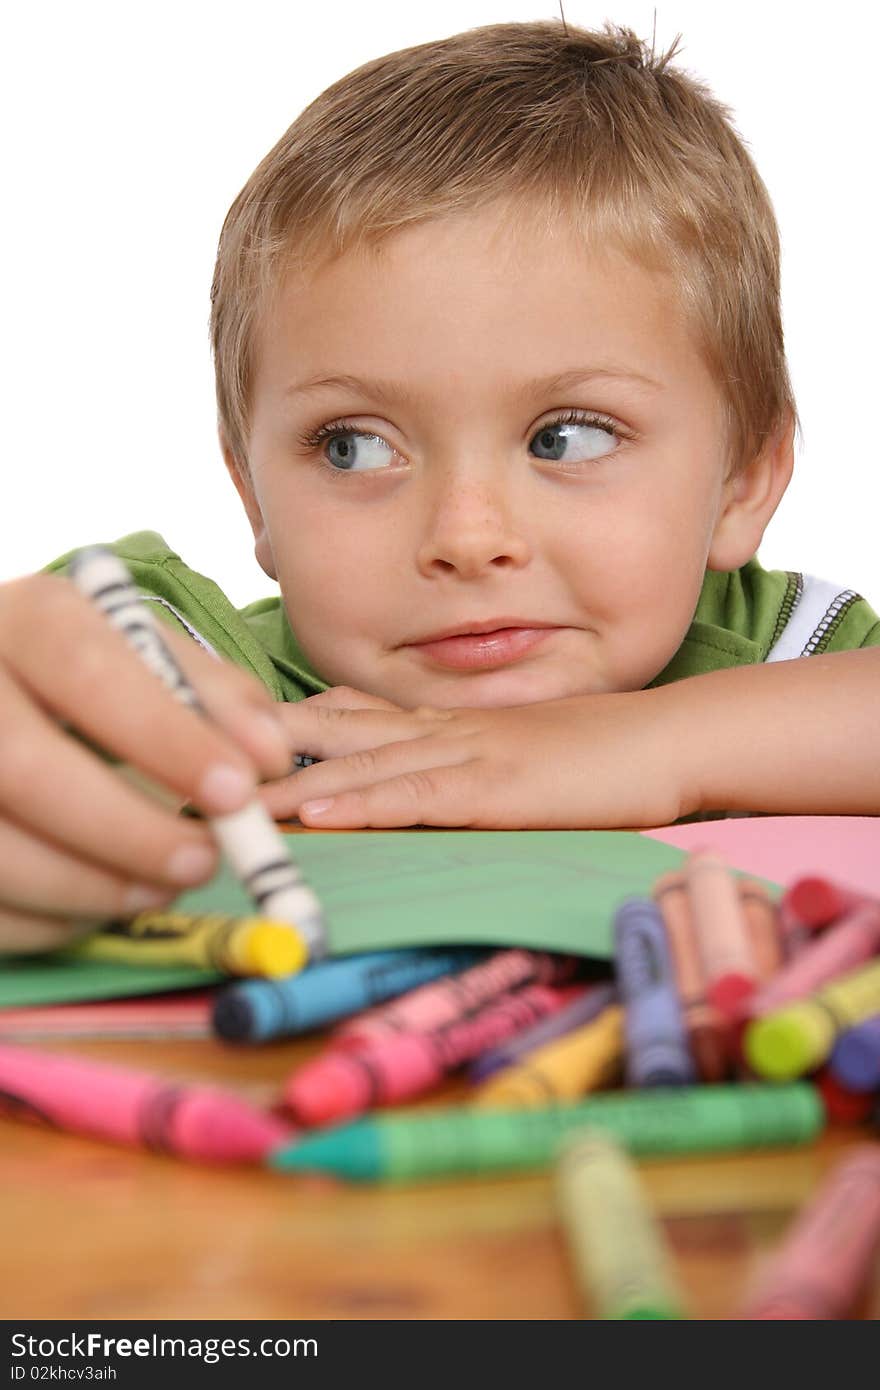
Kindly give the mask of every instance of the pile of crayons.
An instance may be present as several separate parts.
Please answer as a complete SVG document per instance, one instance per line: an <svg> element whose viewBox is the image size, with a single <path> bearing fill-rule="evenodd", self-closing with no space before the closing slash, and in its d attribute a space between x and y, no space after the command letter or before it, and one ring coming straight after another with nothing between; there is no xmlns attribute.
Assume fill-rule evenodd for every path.
<svg viewBox="0 0 880 1390"><path fill-rule="evenodd" d="M285 1079L279 1104L270 1113L218 1088L188 1086L75 1058L0 1044L1 1108L76 1130L202 1160L261 1162L277 1172L321 1171L354 1181L398 1181L556 1168L561 1219L592 1308L604 1317L687 1317L657 1221L643 1195L632 1156L713 1152L808 1143L829 1120L880 1126L880 902L819 877L798 879L776 903L762 883L734 875L717 854L702 851L656 881L650 896L626 898L614 915L612 963L527 949L413 948L314 961L293 974L281 923L268 933L260 922L145 914L136 929L106 930L75 948L157 963L164 943L173 960L200 958L232 973L262 970L263 977L229 982L213 995L210 1020L216 1036L232 1044L250 1045L330 1028L324 1049ZM846 1317L880 1244L880 1144L867 1142L852 1149L804 1210L738 1317ZM454 1077L460 1085L456 1103L404 1109Z"/></svg>

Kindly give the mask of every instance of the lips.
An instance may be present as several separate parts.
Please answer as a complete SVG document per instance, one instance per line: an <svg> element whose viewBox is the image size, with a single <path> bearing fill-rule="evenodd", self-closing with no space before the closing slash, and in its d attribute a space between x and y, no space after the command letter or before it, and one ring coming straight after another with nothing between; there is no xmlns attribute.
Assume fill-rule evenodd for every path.
<svg viewBox="0 0 880 1390"><path fill-rule="evenodd" d="M555 626L527 626L511 625L492 627L474 624L482 630L459 631L406 645L431 663L448 669L463 670L481 670L503 666L519 660L560 629Z"/></svg>

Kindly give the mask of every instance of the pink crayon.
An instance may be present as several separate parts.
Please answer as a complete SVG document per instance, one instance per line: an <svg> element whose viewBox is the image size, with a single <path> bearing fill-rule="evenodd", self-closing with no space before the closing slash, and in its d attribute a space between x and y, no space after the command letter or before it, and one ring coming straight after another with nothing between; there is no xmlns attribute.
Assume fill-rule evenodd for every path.
<svg viewBox="0 0 880 1390"><path fill-rule="evenodd" d="M880 1241L880 1145L859 1145L837 1164L808 1205L795 1220L778 1252L772 1257L757 1286L738 1316L743 1320L824 1320L844 1318L849 1313L870 1273Z"/></svg>
<svg viewBox="0 0 880 1390"><path fill-rule="evenodd" d="M756 1018L813 993L825 983L865 963L880 951L880 902L863 898L846 916L816 938L746 1002L749 1017Z"/></svg>
<svg viewBox="0 0 880 1390"><path fill-rule="evenodd" d="M866 900L867 895L851 890L824 877L814 876L804 876L791 884L782 899L782 906L789 918L810 931L819 931L849 912Z"/></svg>
<svg viewBox="0 0 880 1390"><path fill-rule="evenodd" d="M420 1095L438 1085L449 1071L571 1003L583 991L581 986L558 989L542 984L531 984L485 1005L482 1009L437 1031L392 1033L379 1037L352 1038L345 1047L334 1046L295 1071L284 1088L284 1099L295 1116L306 1125L319 1125L337 1121L380 1104L392 1104Z"/></svg>
<svg viewBox="0 0 880 1390"><path fill-rule="evenodd" d="M491 1000L527 983L562 984L572 979L583 969L584 963L581 957L515 948L496 952L487 960L454 974L421 986L390 1002L348 1018L333 1031L333 1039L376 1038L399 1032L432 1032L471 1014Z"/></svg>
<svg viewBox="0 0 880 1390"><path fill-rule="evenodd" d="M710 851L695 851L689 855L684 867L691 905L698 948L702 961L706 984L706 999L728 1021L735 1019L745 998L755 990L758 974L752 942L736 878L719 855Z"/></svg>
<svg viewBox="0 0 880 1390"><path fill-rule="evenodd" d="M0 1044L0 1114L35 1121L104 1139L209 1162L260 1162L274 1145L293 1137L292 1127L277 1117L266 1114L239 1097L216 1088L178 1084L153 1074L85 1060L75 1056Z"/></svg>

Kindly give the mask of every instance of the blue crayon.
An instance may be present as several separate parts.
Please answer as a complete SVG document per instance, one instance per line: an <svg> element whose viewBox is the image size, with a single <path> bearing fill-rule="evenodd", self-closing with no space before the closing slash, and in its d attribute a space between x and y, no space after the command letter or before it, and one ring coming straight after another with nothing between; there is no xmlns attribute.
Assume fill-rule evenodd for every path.
<svg viewBox="0 0 880 1390"><path fill-rule="evenodd" d="M468 1069L469 1079L476 1083L504 1068L513 1065L529 1052L591 1021L619 998L617 988L612 984L600 984L589 988L573 1003L517 1034L504 1043L481 1054Z"/></svg>
<svg viewBox="0 0 880 1390"><path fill-rule="evenodd" d="M431 980L467 968L487 953L468 948L441 950L414 948L357 954L313 964L298 974L272 980L252 980L222 989L218 994L211 1017L215 1034L230 1041L258 1042L295 1035L322 1026L408 991Z"/></svg>
<svg viewBox="0 0 880 1390"><path fill-rule="evenodd" d="M849 1091L864 1093L880 1089L880 1013L843 1033L834 1046L829 1062L829 1069L836 1080Z"/></svg>
<svg viewBox="0 0 880 1390"><path fill-rule="evenodd" d="M695 1066L688 1045L676 985L674 968L664 922L658 905L650 898L630 897L622 903L614 916L615 958L618 986L625 1009L626 1067L627 1084L634 1087L688 1085L696 1080Z"/></svg>

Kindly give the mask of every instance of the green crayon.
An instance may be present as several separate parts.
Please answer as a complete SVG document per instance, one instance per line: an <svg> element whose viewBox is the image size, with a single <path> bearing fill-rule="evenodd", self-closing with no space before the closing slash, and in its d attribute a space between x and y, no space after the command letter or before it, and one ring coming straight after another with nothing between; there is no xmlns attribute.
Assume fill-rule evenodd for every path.
<svg viewBox="0 0 880 1390"><path fill-rule="evenodd" d="M636 1167L617 1142L599 1131L581 1130L565 1138L556 1164L556 1191L566 1241L578 1282L598 1319L680 1319L688 1316L664 1236L640 1182Z"/></svg>
<svg viewBox="0 0 880 1390"><path fill-rule="evenodd" d="M749 1064L758 1075L777 1081L790 1081L819 1067L829 1055L838 1036L880 1011L880 959L833 979L814 994L756 1020L749 1024L744 1037L744 1053Z"/></svg>
<svg viewBox="0 0 880 1390"><path fill-rule="evenodd" d="M809 1142L822 1128L825 1113L815 1089L804 1082L786 1086L747 1085L658 1088L648 1091L611 1093L570 1105L508 1111L469 1107L412 1111L360 1120L279 1147L268 1156L268 1165L282 1171L324 1171L352 1180L407 1181L441 1176L536 1170L551 1164L560 1141L571 1131L586 1125L607 1132L634 1155L710 1152Z"/></svg>

